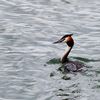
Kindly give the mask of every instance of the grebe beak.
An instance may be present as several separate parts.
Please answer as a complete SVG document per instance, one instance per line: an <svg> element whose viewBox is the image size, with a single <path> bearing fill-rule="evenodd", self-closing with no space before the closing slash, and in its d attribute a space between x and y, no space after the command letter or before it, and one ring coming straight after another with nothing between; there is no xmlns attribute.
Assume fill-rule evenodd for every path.
<svg viewBox="0 0 100 100"><path fill-rule="evenodd" d="M53 44L60 43L64 41L64 39L62 37L61 39L55 42L53 42Z"/></svg>

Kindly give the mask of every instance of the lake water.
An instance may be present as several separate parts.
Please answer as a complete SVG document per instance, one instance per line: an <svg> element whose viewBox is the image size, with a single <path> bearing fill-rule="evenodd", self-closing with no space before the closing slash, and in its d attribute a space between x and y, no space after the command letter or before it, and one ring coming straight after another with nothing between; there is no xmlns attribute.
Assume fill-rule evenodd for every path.
<svg viewBox="0 0 100 100"><path fill-rule="evenodd" d="M70 1L64 0L0 0L0 100L100 100L100 0L68 0ZM64 35L69 33L73 33L73 37L75 41L74 47L69 56L70 59L82 62L86 65L85 72L68 73L64 74L57 70L62 65L56 60L61 57L66 47L65 44L54 45L53 42L57 40Z"/></svg>

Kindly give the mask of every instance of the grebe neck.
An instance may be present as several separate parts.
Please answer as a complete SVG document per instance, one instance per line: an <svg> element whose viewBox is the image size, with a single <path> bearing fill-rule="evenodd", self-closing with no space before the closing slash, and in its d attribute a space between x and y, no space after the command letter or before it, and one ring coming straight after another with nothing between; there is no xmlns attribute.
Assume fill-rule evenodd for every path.
<svg viewBox="0 0 100 100"><path fill-rule="evenodd" d="M63 56L61 59L61 62L64 63L69 60L67 58L72 48L73 47L69 47L69 45Z"/></svg>

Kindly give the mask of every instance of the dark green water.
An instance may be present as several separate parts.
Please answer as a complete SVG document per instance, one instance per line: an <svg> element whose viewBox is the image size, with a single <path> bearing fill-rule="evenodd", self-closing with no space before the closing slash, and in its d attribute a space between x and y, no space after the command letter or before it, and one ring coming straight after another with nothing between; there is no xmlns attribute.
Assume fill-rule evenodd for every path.
<svg viewBox="0 0 100 100"><path fill-rule="evenodd" d="M0 100L100 100L100 1L98 0L68 0L70 1L64 0L1 0L0 3ZM73 37L75 41L75 44L69 56L69 59L79 61L87 65L85 68L85 72L69 73L65 74L60 72L57 68L61 67L61 63L59 63L59 59L62 55L66 47L65 44L54 45L53 42L58 39L67 33L74 33Z"/></svg>

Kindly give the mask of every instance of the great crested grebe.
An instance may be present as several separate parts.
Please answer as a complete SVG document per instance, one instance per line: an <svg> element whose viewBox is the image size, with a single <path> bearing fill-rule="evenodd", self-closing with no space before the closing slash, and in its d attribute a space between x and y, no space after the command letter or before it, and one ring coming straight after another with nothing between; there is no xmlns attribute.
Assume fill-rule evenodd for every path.
<svg viewBox="0 0 100 100"><path fill-rule="evenodd" d="M73 34L69 34L65 35L59 40L55 42L54 43L54 44L64 42L66 43L68 47L66 51L61 59L61 61L63 65L65 72L66 70L69 71L79 71L84 65L81 63L77 61L69 61L68 58L67 58L71 50L74 45L74 41L72 37Z"/></svg>

